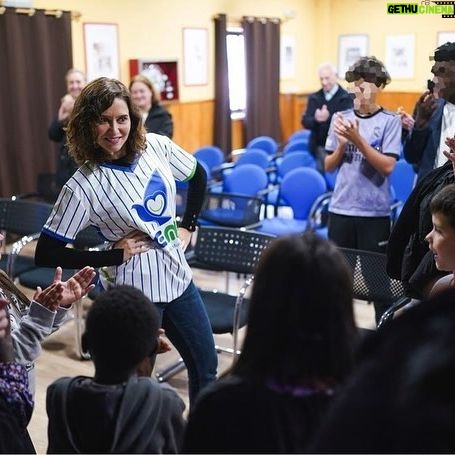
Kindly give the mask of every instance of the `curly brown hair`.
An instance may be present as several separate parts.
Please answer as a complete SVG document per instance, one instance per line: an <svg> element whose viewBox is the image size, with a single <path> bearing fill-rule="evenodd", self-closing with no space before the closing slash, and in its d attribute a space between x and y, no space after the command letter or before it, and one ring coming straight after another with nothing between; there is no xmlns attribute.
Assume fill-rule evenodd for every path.
<svg viewBox="0 0 455 455"><path fill-rule="evenodd" d="M128 162L132 162L137 153L145 149L146 140L145 136L146 132L141 115L131 101L130 94L126 86L116 79L102 77L94 80L85 86L76 100L69 122L67 130L67 139L70 156L80 165L87 161L91 164L99 164L105 162L105 155L103 151L96 143L96 126L100 119L103 112L111 106L115 98L123 99L127 105L131 122L131 130L125 145L126 153L125 158Z"/></svg>

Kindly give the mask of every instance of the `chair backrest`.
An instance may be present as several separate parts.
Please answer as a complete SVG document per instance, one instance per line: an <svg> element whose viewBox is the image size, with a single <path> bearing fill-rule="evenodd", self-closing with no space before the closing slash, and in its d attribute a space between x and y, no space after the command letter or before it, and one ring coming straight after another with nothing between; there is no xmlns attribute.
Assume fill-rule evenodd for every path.
<svg viewBox="0 0 455 455"><path fill-rule="evenodd" d="M254 138L247 143L246 149L254 148L258 148L264 150L270 155L275 155L278 150L278 145L277 141L273 138L269 136L259 136Z"/></svg>
<svg viewBox="0 0 455 455"><path fill-rule="evenodd" d="M281 160L277 162L277 172L280 179L281 179L290 171L299 167L308 167L316 169L316 160L310 152L296 152L298 151L285 155L284 155Z"/></svg>
<svg viewBox="0 0 455 455"><path fill-rule="evenodd" d="M222 227L200 226L197 233L197 238L194 250L197 261L204 264L205 267L231 272L252 274L257 264L262 253L275 237L273 235L247 230L241 230L232 228Z"/></svg>
<svg viewBox="0 0 455 455"><path fill-rule="evenodd" d="M335 187L336 180L338 172L338 168L336 168L333 172L324 171L323 176L326 181L327 187L327 188L329 191L333 191Z"/></svg>
<svg viewBox="0 0 455 455"><path fill-rule="evenodd" d="M253 164L257 165L265 170L270 164L270 155L265 151L261 149L251 148L246 150L235 162L235 166L239 166L247 164Z"/></svg>
<svg viewBox="0 0 455 455"><path fill-rule="evenodd" d="M105 242L104 238L99 231L97 227L93 226L89 226L82 230L77 234L75 239L73 243L74 247L78 249L87 249L97 247Z"/></svg>
<svg viewBox="0 0 455 455"><path fill-rule="evenodd" d="M402 282L391 278L387 275L386 268L386 255L382 253L359 250L344 248L339 248L344 255L350 267L353 274L353 291L355 299L367 301L394 301L405 298L405 291ZM367 272L368 280L364 279Z"/></svg>
<svg viewBox="0 0 455 455"><path fill-rule="evenodd" d="M193 154L198 161L205 163L210 171L219 166L225 161L225 157L222 151L219 147L215 146L206 146L196 149Z"/></svg>
<svg viewBox="0 0 455 455"><path fill-rule="evenodd" d="M45 202L16 199L0 198L0 229L10 233L22 236L39 233L47 220L52 210L53 205Z"/></svg>
<svg viewBox="0 0 455 455"><path fill-rule="evenodd" d="M255 164L245 164L238 167L236 166L225 178L223 182L223 192L240 194L254 196L267 187L268 183L268 177L266 171L262 168Z"/></svg>
<svg viewBox="0 0 455 455"><path fill-rule="evenodd" d="M309 144L311 134L311 130L307 129L302 129L296 131L289 136L288 141L289 142L291 142L297 140L307 140Z"/></svg>
<svg viewBox="0 0 455 455"><path fill-rule="evenodd" d="M306 220L309 216L312 205L319 196L326 192L326 182L320 173L315 169L307 167L300 167L289 172L284 176L280 186L280 196L286 204L292 207L294 219Z"/></svg>
<svg viewBox="0 0 455 455"><path fill-rule="evenodd" d="M413 166L403 159L397 161L392 172L389 177L389 181L394 190L396 199L404 203L407 199L413 188L415 184L416 178L416 174L414 170Z"/></svg>
<svg viewBox="0 0 455 455"><path fill-rule="evenodd" d="M303 151L308 152L310 151L309 146L309 140L307 139L299 139L291 142L289 142L284 146L283 151L283 155L285 155L292 152Z"/></svg>

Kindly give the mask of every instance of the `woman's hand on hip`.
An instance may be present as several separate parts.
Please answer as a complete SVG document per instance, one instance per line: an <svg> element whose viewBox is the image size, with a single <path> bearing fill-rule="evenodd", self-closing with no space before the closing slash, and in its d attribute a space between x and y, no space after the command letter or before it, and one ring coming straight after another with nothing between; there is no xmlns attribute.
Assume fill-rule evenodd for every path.
<svg viewBox="0 0 455 455"><path fill-rule="evenodd" d="M178 229L178 236L181 242L183 251L187 251L186 250L189 245L191 241L192 232L184 228L180 227Z"/></svg>
<svg viewBox="0 0 455 455"><path fill-rule="evenodd" d="M153 247L153 242L149 236L149 235L141 231L135 230L125 236L113 244L113 248L118 249L123 249L123 261L125 262L135 255L145 253Z"/></svg>

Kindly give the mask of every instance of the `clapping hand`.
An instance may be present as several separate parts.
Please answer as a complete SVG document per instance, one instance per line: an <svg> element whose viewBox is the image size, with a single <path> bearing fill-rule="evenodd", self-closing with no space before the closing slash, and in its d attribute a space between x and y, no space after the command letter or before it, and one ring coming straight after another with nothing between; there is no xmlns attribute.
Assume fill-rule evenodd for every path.
<svg viewBox="0 0 455 455"><path fill-rule="evenodd" d="M315 120L320 123L325 122L327 121L330 115L330 113L325 104L320 108L316 109L315 114Z"/></svg>
<svg viewBox="0 0 455 455"><path fill-rule="evenodd" d="M61 267L57 267L54 276L54 280L52 284L43 290L39 286L34 294L33 299L51 311L56 311L58 307L69 307L95 287L95 285L91 283L96 275L93 268L88 266L75 273L68 281L61 281L62 275L62 271Z"/></svg>
<svg viewBox="0 0 455 455"><path fill-rule="evenodd" d="M72 112L74 105L75 101L73 97L71 95L67 94L61 98L61 104L58 113L58 118L61 122L65 122L69 117Z"/></svg>
<svg viewBox="0 0 455 455"><path fill-rule="evenodd" d="M443 151L443 153L452 163L452 165L454 169L454 174L455 172L455 135L454 137L445 139L445 144L449 147L449 151Z"/></svg>
<svg viewBox="0 0 455 455"><path fill-rule="evenodd" d="M397 114L400 115L402 126L402 128L408 131L408 132L411 131L414 126L415 121L412 115L408 114L402 107L398 107Z"/></svg>
<svg viewBox="0 0 455 455"><path fill-rule="evenodd" d="M339 113L337 113L334 123L334 130L340 144L345 144L348 142L354 142L359 135L358 128L359 130L359 123L357 119L350 120L345 118Z"/></svg>
<svg viewBox="0 0 455 455"><path fill-rule="evenodd" d="M164 329L160 328L158 334L158 341L157 354L161 354L169 351L173 348L172 347L169 341L164 336L165 333Z"/></svg>
<svg viewBox="0 0 455 455"><path fill-rule="evenodd" d="M433 113L437 107L437 101L433 94L428 91L426 91L419 99L416 104L416 112L415 125L417 129L422 129L426 127Z"/></svg>

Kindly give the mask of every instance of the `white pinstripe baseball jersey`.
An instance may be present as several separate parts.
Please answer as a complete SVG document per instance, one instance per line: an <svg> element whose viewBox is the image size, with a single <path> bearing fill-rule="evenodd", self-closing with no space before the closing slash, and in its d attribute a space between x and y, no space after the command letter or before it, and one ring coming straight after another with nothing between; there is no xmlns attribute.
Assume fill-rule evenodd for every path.
<svg viewBox="0 0 455 455"><path fill-rule="evenodd" d="M147 148L130 166L120 166L107 163L100 166L82 165L68 181L63 188L51 214L43 229L46 234L69 243L73 241L79 231L90 225L96 226L108 241L115 242L135 229L148 233L157 247L135 256L120 265L105 268L116 284L129 284L139 289L154 302L169 302L180 296L191 281L192 273L186 261L177 233L177 227L175 219L175 200L176 196L175 179L182 181L190 179L194 174L197 162L193 156L182 149L165 136L154 134L147 134Z"/></svg>

